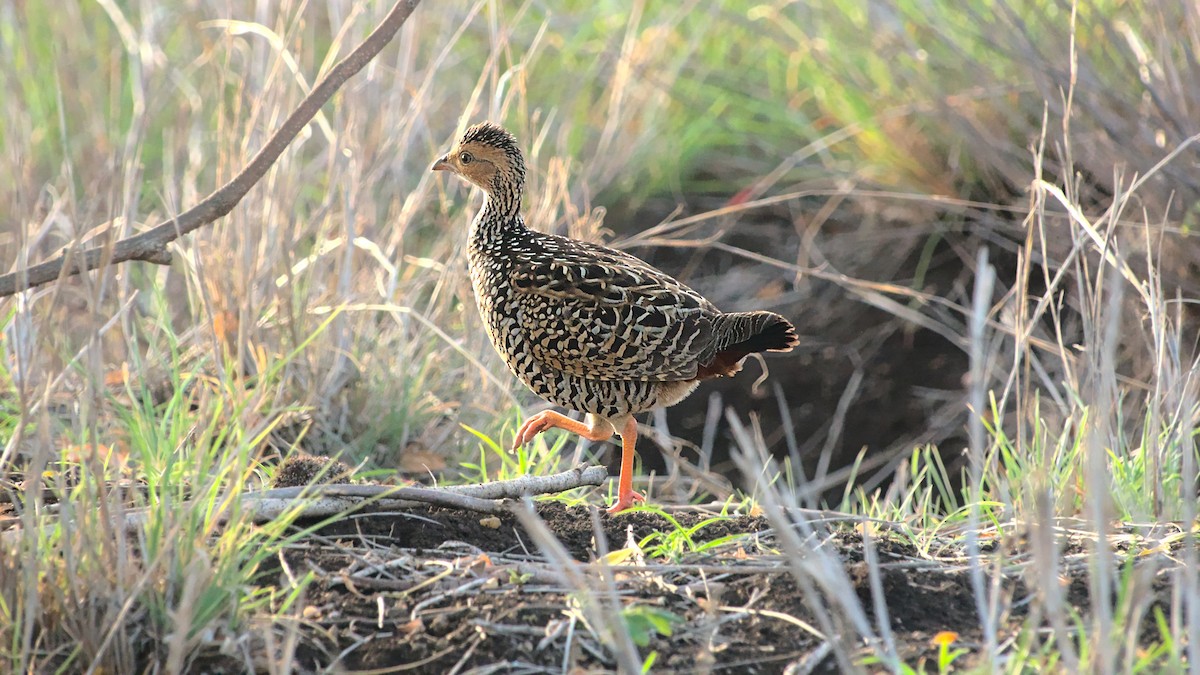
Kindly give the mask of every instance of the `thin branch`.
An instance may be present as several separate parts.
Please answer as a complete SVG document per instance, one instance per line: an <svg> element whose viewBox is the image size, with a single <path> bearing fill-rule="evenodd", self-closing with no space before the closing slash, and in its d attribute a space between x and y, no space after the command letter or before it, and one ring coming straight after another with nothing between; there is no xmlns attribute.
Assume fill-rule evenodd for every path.
<svg viewBox="0 0 1200 675"><path fill-rule="evenodd" d="M190 209L144 232L108 245L97 246L84 251L70 250L50 261L0 276L0 298L62 278L105 266L133 260L169 265L171 258L167 245L177 239L228 214L266 173L292 141L340 87L380 52L387 45L416 8L420 0L399 0L380 24L359 46L330 70L328 74L297 107L238 175Z"/></svg>
<svg viewBox="0 0 1200 675"><path fill-rule="evenodd" d="M238 499L239 509L261 524L298 509L297 517L323 517L351 511L366 504L398 510L426 504L486 513L505 513L512 510L510 500L528 496L557 493L579 487L601 485L609 476L604 466L584 466L549 476L524 476L513 479L482 484L431 488L375 485L326 484L271 489L244 493ZM149 508L128 509L121 518L125 527L135 527L145 522L149 516ZM0 543L20 537L21 527L15 527L0 532ZM180 503L181 508L195 507L202 504L202 499ZM230 515L226 512L217 519L223 521Z"/></svg>
<svg viewBox="0 0 1200 675"><path fill-rule="evenodd" d="M506 503L451 492L437 488L372 485L319 485L306 488L282 488L264 492L290 491L295 493L291 496L275 496L262 493L249 493L242 507L249 511L255 522L268 522L290 511L299 509L299 517L323 517L345 512L369 503L388 509L401 510L424 504L484 513L500 513L507 510Z"/></svg>
<svg viewBox="0 0 1200 675"><path fill-rule="evenodd" d="M472 485L439 487L435 488L370 485L329 484L295 487L277 488L244 494L243 507L252 511L254 520L261 522L268 521L303 503L302 517L326 516L346 511L367 500L386 508L410 508L421 503L486 513L501 513L509 511L509 505L502 501L527 496L558 493L578 487L601 485L607 478L607 470L602 466L578 468L548 476L524 476L513 479Z"/></svg>

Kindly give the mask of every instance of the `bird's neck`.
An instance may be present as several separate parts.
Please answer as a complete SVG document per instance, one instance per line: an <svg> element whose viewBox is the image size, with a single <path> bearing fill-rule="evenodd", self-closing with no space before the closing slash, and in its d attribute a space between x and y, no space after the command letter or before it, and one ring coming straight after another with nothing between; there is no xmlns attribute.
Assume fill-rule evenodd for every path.
<svg viewBox="0 0 1200 675"><path fill-rule="evenodd" d="M521 205L521 186L501 186L488 192L484 206L472 223L470 237L472 242L479 243L496 240L511 231L524 229L524 222L520 215Z"/></svg>

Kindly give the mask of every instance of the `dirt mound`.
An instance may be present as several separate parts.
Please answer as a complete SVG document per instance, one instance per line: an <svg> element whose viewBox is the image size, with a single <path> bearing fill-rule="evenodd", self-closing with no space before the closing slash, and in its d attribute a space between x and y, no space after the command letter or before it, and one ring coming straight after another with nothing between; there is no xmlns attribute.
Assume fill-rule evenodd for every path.
<svg viewBox="0 0 1200 675"><path fill-rule="evenodd" d="M312 671L393 669L416 673L614 671L622 667L611 624L624 621L635 644L629 646L641 662L654 655L654 672L775 673L791 668L806 672L838 672L839 667L819 629L812 602L791 571L793 564L762 517L722 517L696 510L674 512L673 522L657 514L634 513L611 517L593 509L543 501L536 511L570 558L541 555L534 543L538 537L511 515L495 517L437 508L419 508L408 512L362 513L319 528L287 552L262 580L269 585L277 575L313 577L303 597L275 629L296 636L295 664ZM876 540L877 574L864 561L862 539L850 526L838 526L805 544L835 552L872 627L878 632L881 621L871 587L877 577L898 656L911 665L937 656L934 635L952 630L966 653L954 665L974 663L982 639L970 579L959 550L937 560L887 536ZM1021 630L1028 592L1017 571L1000 579L1003 612L1001 639ZM240 672L245 662L225 656L194 664L206 672ZM1068 599L1086 610L1087 593ZM608 564L596 563L603 547L609 551ZM598 547L593 522L608 544ZM866 655L865 645L851 645L850 652Z"/></svg>

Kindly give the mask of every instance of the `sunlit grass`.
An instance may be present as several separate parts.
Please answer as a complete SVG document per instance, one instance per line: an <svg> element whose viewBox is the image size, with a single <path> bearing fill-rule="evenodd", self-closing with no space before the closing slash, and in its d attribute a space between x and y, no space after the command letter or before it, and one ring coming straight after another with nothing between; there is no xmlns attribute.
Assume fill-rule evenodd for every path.
<svg viewBox="0 0 1200 675"><path fill-rule="evenodd" d="M761 467L724 512L757 512L774 497L791 506L835 506L930 555L981 527L999 534L1064 518L1148 522L1194 520L1195 453L1196 386L1185 304L1175 285L1200 255L1193 231L1200 187L1185 161L1165 165L1136 195L1146 223L1113 220L1108 242L1140 276L1115 363L1100 363L1113 278L1080 243L1087 234L1056 212L1032 177L1058 182L1076 206L1103 202L1132 173L1143 174L1193 133L1197 72L1188 51L1186 3L1086 3L1072 26L1069 5L1021 1L1002 12L954 2L726 3L719 7L616 2L424 4L395 44L339 94L243 203L222 221L177 243L171 268L126 265L3 300L0 348L0 477L33 481L19 531L0 542L0 671L176 669L233 635L266 630L254 618L292 616L310 578L302 572L280 585L262 570L296 536L287 518L253 526L238 509L238 496L269 479L278 451L318 447L383 477L411 445L441 454L466 482L557 472L579 457L568 434L550 433L514 453L506 445L528 399L498 361L479 324L463 269L462 241L478 197L427 172L461 124L491 117L516 130L531 160L529 222L594 240L606 236L598 209L632 212L652 197L836 194L828 203L792 201L799 242L774 249L770 274L813 330L858 311L854 298L809 303L807 260L830 274L869 275L886 260L922 256L912 280L879 279L919 292L936 243L1018 249L1027 283L1002 278L1016 300L992 312L991 362L981 471L974 486L958 448L907 448L888 487L861 487L865 464L852 467L840 500L821 504L791 463ZM14 269L92 236L122 236L177 214L234 174L331 61L364 35L387 7L350 1L314 4L201 2L175 6L116 3L15 3L0 8L0 211L0 259ZM1104 635L1070 608L1055 606L1062 633L1031 626L1011 643L1009 672L1093 666L1138 628L1120 613ZM1179 663L1197 628L1156 604L1157 641L1121 654L1130 670ZM639 542L651 558L681 560L727 542L696 543L697 531L659 510L672 526ZM818 231L829 209L859 188L881 186L905 193L851 208L852 229L841 237ZM909 294L906 308L959 336L965 316ZM1137 607L1137 582L1126 568L1112 583L1121 608ZM1034 222L994 218L991 206L1022 209L1029 184ZM665 624L631 607L643 648ZM293 416L308 416L301 442L273 438ZM601 502L600 491L580 489L554 498L572 505ZM1046 261L1045 295L1028 289L1032 260ZM818 586L837 589L836 561L821 559ZM860 268L835 270L839 245L862 257ZM898 222L918 232L900 243L880 232ZM751 297L756 288L719 282L730 297ZM1031 155L1028 146L1045 132L1054 151ZM119 523L132 506L148 511L131 529ZM1035 550L1050 570L1062 559L1044 546ZM1105 471L1102 486L1086 474L1098 456ZM915 199L929 194L976 201L951 204ZM972 228L987 230L977 240L947 237ZM854 608L831 605L859 630ZM1073 116L1062 93L1076 83ZM653 224L617 221L607 227L644 228ZM945 307L970 310L960 296Z"/></svg>
<svg viewBox="0 0 1200 675"><path fill-rule="evenodd" d="M715 523L730 520L729 516L720 516L703 519L690 526L685 526L669 514L651 507L639 507L639 509L651 513L655 513L667 521L669 527L662 531L651 533L637 543L649 558L675 561L687 554L697 554L724 546L737 539L740 535L736 534L714 538L698 543L695 539L695 535L705 528Z"/></svg>
<svg viewBox="0 0 1200 675"><path fill-rule="evenodd" d="M66 431L29 465L45 467L41 474L26 472L26 499L20 501L21 527L2 533L6 553L0 576L0 611L9 619L0 626L0 661L5 671L78 670L95 663L119 671L134 669L152 652L165 663L180 664L212 645L213 638L246 630L253 615L288 612L307 582L307 576L281 586L263 576L264 566L300 535L291 529L295 512L265 524L253 524L239 506L241 494L262 484L260 450L279 420L257 393L277 387L279 367L268 367L252 389L244 389L241 374L231 369L218 376L204 375L203 362L172 361L170 394L162 401L151 400L145 390L125 382L113 393L101 392L97 400L104 406L103 425ZM31 572L39 578L31 587L22 581Z"/></svg>

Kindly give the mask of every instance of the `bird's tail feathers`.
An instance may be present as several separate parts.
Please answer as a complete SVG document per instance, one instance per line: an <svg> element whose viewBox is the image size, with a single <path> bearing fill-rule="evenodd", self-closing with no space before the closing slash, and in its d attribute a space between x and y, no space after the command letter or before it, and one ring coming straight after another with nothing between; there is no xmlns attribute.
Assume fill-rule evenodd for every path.
<svg viewBox="0 0 1200 675"><path fill-rule="evenodd" d="M733 349L744 350L747 354L767 351L788 352L800 342L791 322L779 314L766 311L751 312L727 314L723 316L728 326L726 333L728 341L723 349Z"/></svg>
<svg viewBox="0 0 1200 675"><path fill-rule="evenodd" d="M766 311L722 314L714 328L717 338L717 349L712 358L698 369L698 378L703 379L732 375L740 371L742 360L750 354L764 352L788 352L800 342L793 325L781 315Z"/></svg>

